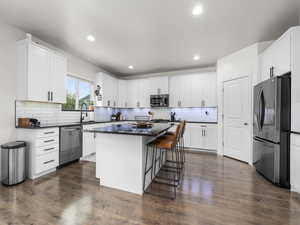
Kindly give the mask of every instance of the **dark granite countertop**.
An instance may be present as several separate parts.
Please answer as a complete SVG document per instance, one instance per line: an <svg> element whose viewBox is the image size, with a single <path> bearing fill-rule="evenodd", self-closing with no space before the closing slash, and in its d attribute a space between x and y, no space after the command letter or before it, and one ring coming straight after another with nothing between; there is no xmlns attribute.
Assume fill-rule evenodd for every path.
<svg viewBox="0 0 300 225"><path fill-rule="evenodd" d="M74 126L87 125L106 123L115 122L113 121L88 121L90 122L85 122L81 123L77 122L69 123L59 123L43 124L39 125L41 126L35 127L29 127L25 128L21 127L17 127L15 128L24 129L41 129L50 128L63 127Z"/></svg>
<svg viewBox="0 0 300 225"><path fill-rule="evenodd" d="M85 132L99 133L118 134L128 135L145 136L157 136L165 132L173 126L172 124L166 123L153 124L151 128L138 128L133 124L128 123L130 124L111 125L106 127L96 128L89 130L85 130Z"/></svg>
<svg viewBox="0 0 300 225"><path fill-rule="evenodd" d="M37 127L31 127L25 128L21 127L17 127L15 128L22 129L44 129L49 128L64 127L73 126L86 125L99 124L103 123L120 122L138 122L135 120L123 120L121 121L92 121L80 123L79 122L69 123L61 123L41 124L41 126ZM187 123L191 123L208 124L217 124L217 122L209 122L191 121L186 121ZM181 121L174 121L173 123L179 123ZM168 121L166 121L166 125L167 123ZM168 122L171 123L172 123L171 121Z"/></svg>

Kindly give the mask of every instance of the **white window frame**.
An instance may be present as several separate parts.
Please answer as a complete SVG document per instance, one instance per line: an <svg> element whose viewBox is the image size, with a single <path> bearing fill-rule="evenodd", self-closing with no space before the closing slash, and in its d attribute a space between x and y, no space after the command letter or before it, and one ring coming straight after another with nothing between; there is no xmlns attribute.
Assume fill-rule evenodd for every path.
<svg viewBox="0 0 300 225"><path fill-rule="evenodd" d="M73 110L63 110L66 111L76 111L80 110L79 103L79 85L80 81L81 81L85 82L90 83L91 87L91 91L90 95L91 97L91 101L95 102L94 101L94 82L90 81L91 80L84 79L80 77L75 76L70 74L67 74L67 77L71 77L72 79L76 80L76 92L75 109ZM66 86L66 90L68 93L68 90Z"/></svg>

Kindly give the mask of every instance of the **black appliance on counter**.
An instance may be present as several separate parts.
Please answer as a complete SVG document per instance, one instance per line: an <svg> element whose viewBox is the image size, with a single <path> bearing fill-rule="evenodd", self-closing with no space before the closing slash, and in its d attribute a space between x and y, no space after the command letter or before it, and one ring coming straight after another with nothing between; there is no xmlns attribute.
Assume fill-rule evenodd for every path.
<svg viewBox="0 0 300 225"><path fill-rule="evenodd" d="M169 107L169 96L168 94L165 94L161 95L151 95L150 98L150 106L153 107Z"/></svg>
<svg viewBox="0 0 300 225"><path fill-rule="evenodd" d="M291 118L291 74L290 73L280 76L274 77L259 84L254 87L254 119L253 136L254 138L253 143L253 160L256 170L272 183L285 188L290 188L290 140Z"/></svg>
<svg viewBox="0 0 300 225"><path fill-rule="evenodd" d="M60 127L60 138L59 159L59 165L60 167L71 162L79 160L82 156L82 129L80 125L75 125L77 126L72 126Z"/></svg>

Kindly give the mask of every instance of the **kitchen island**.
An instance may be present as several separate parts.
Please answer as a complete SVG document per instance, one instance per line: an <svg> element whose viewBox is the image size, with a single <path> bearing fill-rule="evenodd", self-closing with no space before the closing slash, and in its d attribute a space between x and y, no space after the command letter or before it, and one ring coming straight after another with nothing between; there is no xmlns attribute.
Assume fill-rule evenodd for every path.
<svg viewBox="0 0 300 225"><path fill-rule="evenodd" d="M96 143L96 177L100 179L100 185L142 195L144 191L143 190L144 173L146 158L146 144L165 133L165 132L173 126L167 123L161 124L153 124L152 127L146 128L137 128L135 124L126 124L112 125L105 127L96 128L84 131L87 132L91 132L95 133ZM149 172L146 178L146 188L151 182L151 177ZM152 159L152 155L148 154L148 159ZM150 166L148 161L148 167Z"/></svg>

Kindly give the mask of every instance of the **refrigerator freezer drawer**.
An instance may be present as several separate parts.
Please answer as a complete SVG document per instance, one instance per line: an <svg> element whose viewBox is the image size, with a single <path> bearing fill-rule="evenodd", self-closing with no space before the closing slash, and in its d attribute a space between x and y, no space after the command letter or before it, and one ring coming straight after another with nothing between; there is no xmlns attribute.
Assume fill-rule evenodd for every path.
<svg viewBox="0 0 300 225"><path fill-rule="evenodd" d="M253 164L258 172L264 176L266 178L272 182L276 184L279 184L280 180L280 144L275 144L271 142L266 141L259 139L254 139L253 148Z"/></svg>

